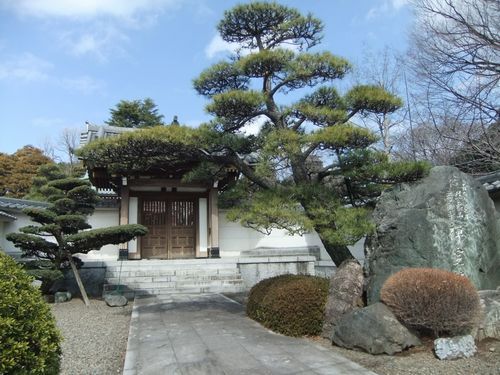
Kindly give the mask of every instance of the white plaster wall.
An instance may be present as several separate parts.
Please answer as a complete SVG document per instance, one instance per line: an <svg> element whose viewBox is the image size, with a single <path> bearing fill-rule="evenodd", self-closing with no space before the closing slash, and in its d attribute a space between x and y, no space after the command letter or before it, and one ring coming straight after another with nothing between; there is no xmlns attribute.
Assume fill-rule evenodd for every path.
<svg viewBox="0 0 500 375"><path fill-rule="evenodd" d="M99 208L88 218L88 222L92 227L93 229L102 228L119 225L119 208ZM118 245L106 245L98 251L91 251L85 255L81 255L82 259L109 259L116 260L118 257Z"/></svg>
<svg viewBox="0 0 500 375"><path fill-rule="evenodd" d="M235 257L239 256L241 251L250 250L261 247L284 248L295 247L318 246L320 249L320 259L326 261L330 261L332 265L331 259L327 253L321 240L316 232L309 233L302 236L297 235L291 236L284 230L273 230L269 236L252 229L243 227L239 223L229 221L226 216L227 211L223 210L219 210L219 244L222 257ZM364 259L364 237L355 244L349 247L354 256L363 263Z"/></svg>
<svg viewBox="0 0 500 375"><path fill-rule="evenodd" d="M301 236L297 235L290 236L285 230L273 230L271 234L267 235L252 229L243 227L238 222L232 222L227 219L225 210L219 210L219 243L221 256L228 257L239 256L241 251L250 250L260 247L286 248L295 247L318 246L321 251L321 259L329 259L329 258L319 237L316 232L305 234Z"/></svg>
<svg viewBox="0 0 500 375"><path fill-rule="evenodd" d="M12 242L6 240L5 236L9 233L14 232L18 232L20 228L25 226L34 224L27 215L20 211L14 210L10 211L4 210L4 211L13 215L18 218L17 220L11 221L5 221L0 224L0 248L4 250L7 253L13 256L20 256L21 251L14 246Z"/></svg>

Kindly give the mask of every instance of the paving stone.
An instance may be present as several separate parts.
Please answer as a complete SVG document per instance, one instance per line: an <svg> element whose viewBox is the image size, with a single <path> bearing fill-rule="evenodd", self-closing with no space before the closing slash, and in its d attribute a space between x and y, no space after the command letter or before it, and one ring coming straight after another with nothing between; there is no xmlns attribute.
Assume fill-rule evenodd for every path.
<svg viewBox="0 0 500 375"><path fill-rule="evenodd" d="M135 298L124 375L176 374L187 375L240 375L309 374L362 375L374 374L342 357L306 340L287 337L270 331L245 316L243 307L218 294L204 295L186 295L180 294L173 296Z"/></svg>

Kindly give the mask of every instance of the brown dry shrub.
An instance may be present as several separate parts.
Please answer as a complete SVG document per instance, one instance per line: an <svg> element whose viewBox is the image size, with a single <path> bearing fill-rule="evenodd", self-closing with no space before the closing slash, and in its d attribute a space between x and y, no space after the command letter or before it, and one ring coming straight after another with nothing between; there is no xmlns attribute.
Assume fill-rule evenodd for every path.
<svg viewBox="0 0 500 375"><path fill-rule="evenodd" d="M477 323L481 312L479 295L476 289L467 277L440 269L422 268L408 268L400 271L388 278L381 290L381 299L404 325L424 333L433 333L436 337L442 334L455 335L469 333Z"/></svg>

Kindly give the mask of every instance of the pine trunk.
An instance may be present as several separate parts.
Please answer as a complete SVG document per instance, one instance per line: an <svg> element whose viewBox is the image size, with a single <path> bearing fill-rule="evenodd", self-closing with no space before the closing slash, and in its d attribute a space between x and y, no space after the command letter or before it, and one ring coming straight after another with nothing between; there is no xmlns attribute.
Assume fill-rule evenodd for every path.
<svg viewBox="0 0 500 375"><path fill-rule="evenodd" d="M342 246L329 244L328 242L322 239L319 233L320 238L322 241L328 254L336 266L339 267L345 260L352 259L356 260L347 246Z"/></svg>

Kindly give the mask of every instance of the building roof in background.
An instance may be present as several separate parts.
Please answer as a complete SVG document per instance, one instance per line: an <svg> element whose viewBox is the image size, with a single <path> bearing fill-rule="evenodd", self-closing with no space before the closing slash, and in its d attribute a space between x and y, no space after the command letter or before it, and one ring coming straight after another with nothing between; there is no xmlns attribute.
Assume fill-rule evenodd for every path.
<svg viewBox="0 0 500 375"><path fill-rule="evenodd" d="M80 136L80 146L83 146L98 138L104 138L118 135L123 133L138 130L135 128L130 128L120 127L101 125L96 125L86 122L86 131L82 132Z"/></svg>
<svg viewBox="0 0 500 375"><path fill-rule="evenodd" d="M49 206L49 203L30 200L11 198L4 197L0 197L0 209L10 209L21 210L27 208L45 208Z"/></svg>
<svg viewBox="0 0 500 375"><path fill-rule="evenodd" d="M0 220L5 220L10 221L17 220L17 217L6 212L0 210Z"/></svg>
<svg viewBox="0 0 500 375"><path fill-rule="evenodd" d="M483 176L477 178L477 179L486 189L490 194L495 192L500 191L500 170L493 172Z"/></svg>

